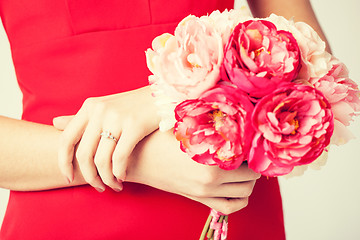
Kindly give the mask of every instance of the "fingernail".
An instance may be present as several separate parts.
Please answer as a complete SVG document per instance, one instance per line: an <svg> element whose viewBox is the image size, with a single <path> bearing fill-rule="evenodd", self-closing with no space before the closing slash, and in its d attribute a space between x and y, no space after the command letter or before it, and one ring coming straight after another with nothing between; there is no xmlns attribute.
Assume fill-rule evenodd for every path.
<svg viewBox="0 0 360 240"><path fill-rule="evenodd" d="M123 180L119 179L117 179L117 182L121 184L123 183Z"/></svg>
<svg viewBox="0 0 360 240"><path fill-rule="evenodd" d="M122 190L123 189L119 187L117 188L113 188L113 190L117 192L121 192Z"/></svg>
<svg viewBox="0 0 360 240"><path fill-rule="evenodd" d="M95 187L96 190L101 193L105 191L105 188L97 187Z"/></svg>

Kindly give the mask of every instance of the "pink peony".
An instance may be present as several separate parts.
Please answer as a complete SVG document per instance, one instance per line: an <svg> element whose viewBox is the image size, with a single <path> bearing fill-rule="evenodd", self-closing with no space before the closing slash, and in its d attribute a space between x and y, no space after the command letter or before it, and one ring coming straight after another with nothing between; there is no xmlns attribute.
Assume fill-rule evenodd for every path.
<svg viewBox="0 0 360 240"><path fill-rule="evenodd" d="M277 29L290 32L296 40L298 44L301 54L301 68L299 73L298 78L303 79L308 81L312 81L312 79L317 79L325 75L331 68L330 60L332 55L325 51L325 43L320 37L314 29L307 24L303 22L295 22L292 20L288 20L283 17L272 14L266 19L274 23Z"/></svg>
<svg viewBox="0 0 360 240"><path fill-rule="evenodd" d="M331 106L334 116L335 123L334 128L334 134L332 138L331 142L337 145L343 144L354 138L354 137L350 131L346 126L349 126L354 117L360 110L360 92L356 83L349 78L347 69L345 65L337 60L333 59L334 64L332 69L324 76L313 83L314 87L322 92L329 102Z"/></svg>
<svg viewBox="0 0 360 240"><path fill-rule="evenodd" d="M329 143L333 132L334 126L333 115L330 105L322 93L314 88L308 86L292 84L276 91L263 98L257 103L252 116L252 121L256 132L250 152L249 157L249 167L255 171L268 176L277 176L287 174L296 166L308 164L318 158Z"/></svg>
<svg viewBox="0 0 360 240"><path fill-rule="evenodd" d="M174 129L175 136L181 143L181 149L190 155L192 159L200 163L210 165L219 165L220 168L229 170L237 168L247 157L253 135L253 130L251 124L251 113L254 107L246 94L231 86L221 85L206 92L198 99L184 101L176 107L175 112L177 122Z"/></svg>
<svg viewBox="0 0 360 240"><path fill-rule="evenodd" d="M224 47L225 46L229 39L229 38L233 31L236 26L241 22L242 22L246 21L252 18L250 10L247 8L241 8L237 9L225 10L222 12L218 11L218 10L213 12L209 15L203 16L199 18L203 21L207 21L209 24L213 25L217 32L221 34L223 42Z"/></svg>
<svg viewBox="0 0 360 240"><path fill-rule="evenodd" d="M242 90L248 93L253 97L260 98L273 91L283 83L289 82L295 79L300 69L300 54L298 45L292 34L286 31L277 31L275 25L268 21L262 20L251 20L240 24L235 28L233 33L230 37L228 44L225 47L224 66L221 73L223 79L228 79Z"/></svg>
<svg viewBox="0 0 360 240"><path fill-rule="evenodd" d="M347 127L349 125L356 112L360 111L360 101L359 96L360 92L356 83L349 78L347 69L345 65L341 62L337 62L329 72L324 76L318 80L314 84L315 88L321 91L327 99L332 107L334 114L334 118L338 120Z"/></svg>
<svg viewBox="0 0 360 240"><path fill-rule="evenodd" d="M223 59L223 48L221 36L210 23L206 21L202 21L198 18L190 15L179 23L175 31L175 35L165 34L154 39L153 44L153 49L148 49L146 53L148 67L153 72L154 76L150 78L150 83L154 84L175 101L180 102L186 99L191 99L199 97L205 91L215 86L220 78L220 69Z"/></svg>

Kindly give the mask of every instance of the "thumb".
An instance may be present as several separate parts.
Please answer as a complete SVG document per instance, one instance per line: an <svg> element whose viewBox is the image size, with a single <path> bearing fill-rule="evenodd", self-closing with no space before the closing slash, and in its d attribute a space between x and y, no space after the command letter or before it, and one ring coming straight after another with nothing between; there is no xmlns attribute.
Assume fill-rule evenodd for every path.
<svg viewBox="0 0 360 240"><path fill-rule="evenodd" d="M56 129L60 130L64 130L70 121L73 119L74 115L69 115L65 116L61 116L53 118L53 125Z"/></svg>

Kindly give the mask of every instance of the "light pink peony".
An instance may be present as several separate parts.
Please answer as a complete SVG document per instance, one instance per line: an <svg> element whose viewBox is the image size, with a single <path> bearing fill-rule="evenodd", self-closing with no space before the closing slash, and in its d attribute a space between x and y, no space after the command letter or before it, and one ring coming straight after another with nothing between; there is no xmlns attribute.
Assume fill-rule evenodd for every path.
<svg viewBox="0 0 360 240"><path fill-rule="evenodd" d="M355 115L356 112L360 111L360 101L359 97L360 92L356 83L349 78L348 73L346 67L343 63L339 62L336 64L334 64L332 69L323 77L314 83L315 88L321 91L327 99L331 105L334 113L334 118L338 120L346 126L348 126Z"/></svg>
<svg viewBox="0 0 360 240"><path fill-rule="evenodd" d="M331 142L337 145L343 144L354 138L350 131L344 126L349 126L354 117L360 110L360 92L356 83L350 79L348 75L348 71L345 65L339 61L335 59L333 59L334 64L332 69L323 77L319 79L313 83L314 87L322 92L329 102L332 108L334 115L335 123L334 136Z"/></svg>
<svg viewBox="0 0 360 240"><path fill-rule="evenodd" d="M223 48L221 35L217 32L211 24L194 16L189 16L178 24L174 36L168 34L154 39L153 44L153 49L148 49L146 53L148 66L154 75L150 80L150 84L155 84L165 93L176 101L180 102L186 99L191 99L199 97L205 91L215 86L220 78L220 69L223 59Z"/></svg>
<svg viewBox="0 0 360 240"><path fill-rule="evenodd" d="M300 68L300 54L298 45L292 34L286 31L278 31L273 23L263 20L251 20L240 24L235 28L233 33L230 37L229 41L225 48L223 69L221 74L223 79L228 79L242 90L248 93L253 97L258 98L262 97L278 88L281 84L290 82L296 78Z"/></svg>
<svg viewBox="0 0 360 240"><path fill-rule="evenodd" d="M246 94L231 86L221 85L205 93L198 99L184 101L176 107L175 111L177 122L174 129L175 136L181 143L181 149L185 152L189 154L192 159L200 163L210 165L219 165L220 168L229 170L237 168L247 157L253 135L253 130L251 124L251 113L254 107Z"/></svg>
<svg viewBox="0 0 360 240"><path fill-rule="evenodd" d="M249 167L255 171L268 176L277 176L287 174L296 166L308 164L318 158L329 143L333 132L334 127L333 114L329 103L321 92L309 86L292 84L287 87L277 90L273 93L263 98L257 103L252 116L252 121L256 132L249 155Z"/></svg>
<svg viewBox="0 0 360 240"><path fill-rule="evenodd" d="M223 42L224 47L225 46L229 39L229 38L233 31L236 26L241 22L247 21L248 20L252 18L251 11L247 8L243 7L238 9L225 10L222 12L218 11L214 11L209 15L203 16L199 18L203 21L206 21L213 26L216 30L218 32L221 34Z"/></svg>

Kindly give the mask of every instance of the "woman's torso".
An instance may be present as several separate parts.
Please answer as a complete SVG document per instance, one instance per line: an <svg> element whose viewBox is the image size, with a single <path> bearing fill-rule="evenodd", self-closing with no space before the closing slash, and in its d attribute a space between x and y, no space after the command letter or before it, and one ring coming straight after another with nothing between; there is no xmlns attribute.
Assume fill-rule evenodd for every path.
<svg viewBox="0 0 360 240"><path fill-rule="evenodd" d="M136 0L128 1L106 0L40 0L36 1L18 0L1 0L0 5L1 17L10 41L17 78L24 96L23 100L24 108L23 119L51 125L52 117L76 113L86 98L126 91L147 85L147 78L150 73L146 67L144 51L151 46L151 42L154 37L165 32L172 32L179 21L190 13L198 16L206 14L216 9L232 8L234 1L228 0L179 1L175 0ZM209 211L205 206L182 197L139 184L125 183L124 189L120 194L108 189L102 194L87 186L35 192L11 192L8 208L0 234L0 239L167 239L197 239ZM230 226L229 239L284 239L281 199L276 179L261 179L257 183L247 208L230 216Z"/></svg>

